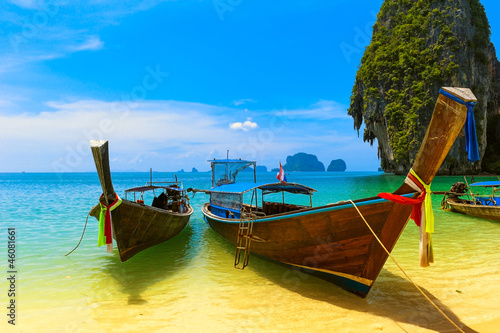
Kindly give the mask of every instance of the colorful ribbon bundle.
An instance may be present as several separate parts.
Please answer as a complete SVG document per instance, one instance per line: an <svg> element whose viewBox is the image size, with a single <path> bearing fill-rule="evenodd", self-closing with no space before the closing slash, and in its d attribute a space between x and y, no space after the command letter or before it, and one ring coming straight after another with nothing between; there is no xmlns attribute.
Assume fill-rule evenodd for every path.
<svg viewBox="0 0 500 333"><path fill-rule="evenodd" d="M112 252L112 220L111 211L118 207L121 204L122 200L115 192L115 201L114 201L108 205L104 204L101 200L104 196L104 194L102 194L99 200L100 205L101 209L100 213L99 222L98 247L107 244L107 252Z"/></svg>
<svg viewBox="0 0 500 333"><path fill-rule="evenodd" d="M433 263L433 251L431 233L434 233L434 216L432 208L430 183L429 186L423 182L413 169L411 169L404 182L421 194L416 198L409 198L390 193L379 193L378 196L385 199L390 200L397 203L409 205L413 205L411 217L420 228L420 265L424 267L429 266L429 263ZM424 203L424 207L422 207L422 203Z"/></svg>

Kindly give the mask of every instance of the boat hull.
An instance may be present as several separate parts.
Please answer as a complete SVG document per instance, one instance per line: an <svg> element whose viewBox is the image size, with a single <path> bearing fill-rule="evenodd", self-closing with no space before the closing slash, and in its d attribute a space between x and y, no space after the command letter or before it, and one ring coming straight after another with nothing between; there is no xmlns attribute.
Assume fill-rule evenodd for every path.
<svg viewBox="0 0 500 333"><path fill-rule="evenodd" d="M194 210L189 206L187 212L183 213L176 213L153 207L143 205L127 200L123 199L121 204L111 212L112 218L113 237L116 242L122 263L141 251L166 241L172 238L178 234L186 227ZM98 205L91 211L91 215L99 220L100 206Z"/></svg>
<svg viewBox="0 0 500 333"><path fill-rule="evenodd" d="M182 231L188 223L194 209L188 204L185 205L187 211L182 214L175 211L153 207L124 199L123 198L121 204L111 210L111 221L113 237L116 241L122 263L141 251L170 239ZM108 205L115 201L117 197L112 182L109 162L108 141L104 140L91 140L90 142L92 153L103 192L99 202ZM90 214L99 220L100 216L101 206L99 203L91 209Z"/></svg>
<svg viewBox="0 0 500 333"><path fill-rule="evenodd" d="M450 211L460 213L471 216L488 219L496 221L500 221L500 206L496 206L476 205L469 203L458 202L450 198L449 197L446 201Z"/></svg>
<svg viewBox="0 0 500 333"><path fill-rule="evenodd" d="M305 272L319 277L334 283L345 289L362 297L366 297L388 256L352 204L348 203L302 210L254 220L251 247L251 253L284 264L298 267ZM412 207L377 198L366 200L356 203L362 214L387 249L391 251L408 221ZM228 241L236 245L240 220L219 217L211 213L208 202L202 209L206 221L210 227Z"/></svg>

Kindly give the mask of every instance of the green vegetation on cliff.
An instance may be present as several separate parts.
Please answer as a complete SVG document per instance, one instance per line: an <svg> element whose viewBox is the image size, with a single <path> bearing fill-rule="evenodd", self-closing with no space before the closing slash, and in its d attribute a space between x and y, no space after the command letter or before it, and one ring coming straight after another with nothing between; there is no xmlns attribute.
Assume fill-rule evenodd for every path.
<svg viewBox="0 0 500 333"><path fill-rule="evenodd" d="M382 5L373 28L372 39L361 60L351 98L351 104L348 112L354 119L354 126L358 131L364 119L366 125L363 140L372 143L375 138L374 122L384 123L389 145L393 155L392 162L409 168L423 138L440 86L463 83L461 64L466 60L462 49L472 50L473 58L468 60L482 63L486 67L488 63L487 49L489 45L490 27L483 7L478 0L433 1L429 0L386 0ZM478 136L482 135L481 121L477 121L478 127ZM382 157L382 165L386 168L388 161ZM471 87L475 91L489 87ZM379 154L384 154L379 145ZM463 9L468 5L469 12Z"/></svg>

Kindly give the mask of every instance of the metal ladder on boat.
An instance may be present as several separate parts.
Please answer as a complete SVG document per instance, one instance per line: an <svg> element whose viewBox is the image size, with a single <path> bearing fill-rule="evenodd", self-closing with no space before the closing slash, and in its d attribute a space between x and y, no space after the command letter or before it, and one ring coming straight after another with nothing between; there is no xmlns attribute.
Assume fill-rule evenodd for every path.
<svg viewBox="0 0 500 333"><path fill-rule="evenodd" d="M250 252L250 247L252 239L253 222L256 215L250 212L251 213L242 213L240 219L238 229L238 233L236 245L236 251L235 258L234 267L238 269L244 269L248 265ZM241 259L243 253L243 261Z"/></svg>

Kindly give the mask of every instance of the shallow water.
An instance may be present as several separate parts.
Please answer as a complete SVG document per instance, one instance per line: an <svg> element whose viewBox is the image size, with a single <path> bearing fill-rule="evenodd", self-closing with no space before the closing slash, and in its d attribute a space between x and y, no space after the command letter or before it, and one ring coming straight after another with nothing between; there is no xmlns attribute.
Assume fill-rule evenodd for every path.
<svg viewBox="0 0 500 333"><path fill-rule="evenodd" d="M246 270L233 269L235 248L209 229L203 220L200 207L208 197L198 193L191 201L195 211L187 228L172 240L142 252L123 264L116 255L107 254L104 248L97 248L97 221L90 216L82 244L69 257L63 256L79 242L88 211L96 203L101 191L97 175L93 173L57 174L0 174L0 197L2 201L0 220L6 245L7 228L16 228L16 326L9 325L6 306L0 330L31 332L147 331L152 332L287 332L291 330L309 332L330 331L347 332L451 332L454 328L416 289L393 262L388 260L367 298L362 299L324 281L252 256ZM435 196L433 204L436 218L434 239L435 262L430 268L420 268L418 264L418 228L410 220L392 254L406 272L454 322L483 332L495 332L496 325L483 323L500 323L500 302L496 289L500 282L500 223L465 216L440 210L441 196ZM402 182L404 177L374 173L290 173L287 181L303 183L318 190L313 199L315 205L371 196L383 191L394 191ZM149 178L149 173L114 173L113 177L115 190L120 194L126 188L144 184ZM210 173L179 173L178 177L186 187L209 188ZM445 191L460 177L437 177L431 186L434 191ZM7 258L3 265L4 277L0 286L2 304L8 305ZM172 180L174 173L154 173L154 180ZM275 173L258 174L259 181L274 181Z"/></svg>

